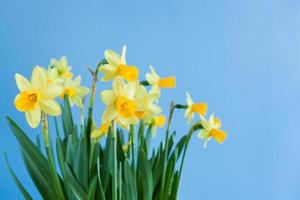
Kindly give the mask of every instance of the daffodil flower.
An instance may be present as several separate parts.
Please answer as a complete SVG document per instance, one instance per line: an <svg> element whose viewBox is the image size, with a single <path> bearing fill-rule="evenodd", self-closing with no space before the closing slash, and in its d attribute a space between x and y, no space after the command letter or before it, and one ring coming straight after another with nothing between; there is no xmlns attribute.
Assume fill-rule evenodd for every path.
<svg viewBox="0 0 300 200"><path fill-rule="evenodd" d="M100 139L100 138L108 133L109 125L110 124L102 124L99 129L94 130L91 134L91 138L94 139Z"/></svg>
<svg viewBox="0 0 300 200"><path fill-rule="evenodd" d="M50 69L56 69L57 71L57 76L60 78L65 78L69 79L73 78L73 74L70 72L72 68L73 67L68 66L68 62L66 57L64 56L62 56L60 60L52 59L51 60L51 64L49 68Z"/></svg>
<svg viewBox="0 0 300 200"><path fill-rule="evenodd" d="M164 126L166 119L164 115L161 115L154 117L152 123L151 132L153 136L155 136L157 131L157 127L162 128Z"/></svg>
<svg viewBox="0 0 300 200"><path fill-rule="evenodd" d="M114 79L119 76L124 78L125 80L129 81L133 81L138 79L139 72L136 66L128 66L126 63L125 57L126 51L126 46L124 46L122 50L122 54L121 56L117 53L114 51L110 50L106 50L105 53L105 58L108 63L99 67L99 71L103 72L105 74L104 75L101 80L104 81L109 81Z"/></svg>
<svg viewBox="0 0 300 200"><path fill-rule="evenodd" d="M157 96L148 94L147 90L146 89L143 85L139 85L137 89L136 96L135 98L138 105L137 104L137 108L135 114L137 118L142 120L147 124L151 123L153 116L157 115L161 113L161 108L156 104L155 103L156 97Z"/></svg>
<svg viewBox="0 0 300 200"><path fill-rule="evenodd" d="M172 76L168 77L161 78L156 72L153 67L153 66L150 65L150 70L151 72L146 74L146 79L148 82L152 87L149 93L154 95L158 98L160 97L161 93L161 88L172 88L176 87L176 78Z"/></svg>
<svg viewBox="0 0 300 200"><path fill-rule="evenodd" d="M221 130L220 129L222 125L220 120L219 118L215 118L214 115L211 115L209 119L210 120L207 120L204 118L201 119L200 122L203 128L199 133L198 136L199 138L204 140L204 147L206 147L208 142L211 138L213 138L219 143L223 143L227 136L227 134L225 131Z"/></svg>
<svg viewBox="0 0 300 200"><path fill-rule="evenodd" d="M106 124L111 122L114 120L128 130L130 124L136 124L138 120L135 115L137 104L134 99L138 85L138 81L133 81L126 84L121 77L117 77L113 82L113 86L112 90L105 90L101 92L101 98L104 103L107 107L102 116L102 123Z"/></svg>
<svg viewBox="0 0 300 200"><path fill-rule="evenodd" d="M55 84L47 84L47 77L44 69L38 66L33 69L32 76L30 81L20 74L16 74L15 77L18 88L20 92L16 97L14 102L15 106L18 111L25 112L26 119L28 123L32 128L36 128L39 124L41 120L41 112L45 113L52 116L57 116L61 114L61 109L59 105L55 100L61 93L63 89L59 86Z"/></svg>
<svg viewBox="0 0 300 200"><path fill-rule="evenodd" d="M65 95L68 95L69 101L72 107L74 104L81 108L83 107L83 103L82 101L83 97L87 95L89 91L90 90L86 87L81 86L81 77L79 76L73 80L69 79L66 79L64 85L64 90L59 97L64 98Z"/></svg>
<svg viewBox="0 0 300 200"><path fill-rule="evenodd" d="M187 100L186 98L187 104L187 108L185 112L185 117L187 118L188 122L189 125L193 119L194 115L194 113L198 113L201 116L205 116L207 111L207 104L205 103L194 103L189 93L187 92L186 91Z"/></svg>

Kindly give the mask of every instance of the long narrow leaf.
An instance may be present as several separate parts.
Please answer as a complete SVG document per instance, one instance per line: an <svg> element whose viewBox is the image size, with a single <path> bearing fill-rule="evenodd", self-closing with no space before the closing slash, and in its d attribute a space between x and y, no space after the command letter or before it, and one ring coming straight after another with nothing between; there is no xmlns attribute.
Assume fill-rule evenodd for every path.
<svg viewBox="0 0 300 200"><path fill-rule="evenodd" d="M22 184L17 177L11 167L7 158L6 154L4 152L4 155L6 162L7 165L10 173L12 177L18 188L22 194L25 199L26 200L31 200L33 199Z"/></svg>

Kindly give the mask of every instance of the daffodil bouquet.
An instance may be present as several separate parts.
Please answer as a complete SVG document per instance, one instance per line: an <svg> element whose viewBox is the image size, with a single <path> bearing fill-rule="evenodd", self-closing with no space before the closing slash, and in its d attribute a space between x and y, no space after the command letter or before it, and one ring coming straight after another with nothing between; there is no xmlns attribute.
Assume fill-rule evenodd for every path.
<svg viewBox="0 0 300 200"><path fill-rule="evenodd" d="M19 74L15 75L17 86L20 92L16 97L14 103L17 110L24 113L29 126L33 128L41 127L41 133L37 135L36 141L32 141L18 125L11 118L7 117L8 124L20 144L22 156L28 172L41 196L45 199L54 200L65 200L69 199L132 200L138 199L149 200L154 199L159 200L176 199L182 174L183 166L190 140L194 132L199 132L198 137L203 140L205 146L211 138L222 144L226 137L226 132L221 130L221 121L213 115L206 119L207 103L194 103L191 97L187 92L187 102L182 104L171 103L168 118L161 114L162 110L158 104L162 88L175 88L176 82L175 77L160 77L151 65L145 80L139 81L139 68L127 64L125 59L126 47L123 47L121 55L111 50L106 50L104 54L105 59L101 60L94 70L88 69L92 75L92 84L90 89L81 85L81 76L74 77L66 58L62 56L60 60L52 59L49 67L45 68L38 66L34 67L30 80ZM176 133L171 128L172 117L176 109L184 109L190 129L187 134L182 134L180 138L176 139ZM100 98L106 107L102 115L101 124L97 126L93 113L94 104L100 103L96 98L96 87L101 82L109 82L112 88L100 92ZM14 172L6 159L11 175L25 199L32 199L32 198ZM166 120L166 128L163 141L156 147L151 146L151 142L158 129L164 126ZM73 117L72 106L80 107L79 116ZM56 135L49 132L49 118L56 130ZM194 115L199 116L198 120L193 122ZM77 120L79 125L74 124Z"/></svg>

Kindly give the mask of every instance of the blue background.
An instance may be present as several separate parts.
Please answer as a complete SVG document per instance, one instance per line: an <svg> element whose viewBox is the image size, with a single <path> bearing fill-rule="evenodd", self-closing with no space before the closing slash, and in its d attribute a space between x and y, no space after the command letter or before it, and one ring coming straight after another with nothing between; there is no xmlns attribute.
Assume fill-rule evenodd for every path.
<svg viewBox="0 0 300 200"><path fill-rule="evenodd" d="M181 186L179 199L189 200L210 199L251 200L256 199L293 200L300 199L300 105L300 81L299 44L300 2L295 0L277 0L219 1L215 0L119 1L106 0L102 1L32 1L0 0L0 125L1 129L0 150L5 150L16 173L36 199L40 198L26 172L20 156L18 143L8 128L4 116L12 116L27 132L32 139L41 129L31 130L25 122L23 113L17 112L12 104L17 91L13 75L17 72L29 76L34 65L48 66L50 58L57 58L63 55L67 56L75 74L82 74L84 84L90 86L90 78L85 66L94 67L103 56L104 50L109 48L120 52L123 43L128 46L127 60L129 64L137 65L143 73L148 72L148 64L153 64L161 75L177 75L177 89L164 91L161 102L166 115L169 102L173 100L180 103L185 101L185 91L189 91L196 101L206 101L209 105L209 113L214 113L222 119L224 127L228 132L228 139L222 146L212 141L205 150L202 142L195 137L191 142ZM0 199L20 199L21 197L9 174L2 155L0 161ZM183 118L183 112L176 113L174 126L182 136L188 129ZM98 95L95 116L99 123L103 107ZM164 131L160 131L155 140L159 141ZM107 84L100 84L99 88L108 88Z"/></svg>

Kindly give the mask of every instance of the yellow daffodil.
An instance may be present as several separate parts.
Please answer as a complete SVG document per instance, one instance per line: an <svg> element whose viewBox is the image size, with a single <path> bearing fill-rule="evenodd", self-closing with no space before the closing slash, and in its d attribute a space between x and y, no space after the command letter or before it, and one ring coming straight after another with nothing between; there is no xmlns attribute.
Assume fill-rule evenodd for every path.
<svg viewBox="0 0 300 200"><path fill-rule="evenodd" d="M101 80L104 81L109 81L119 76L123 77L125 80L129 81L133 81L138 79L139 72L136 66L128 66L126 63L125 57L126 51L126 46L124 46L122 50L122 54L121 56L117 53L114 51L110 50L106 50L105 53L105 58L108 64L102 65L98 70L104 73L104 75Z"/></svg>
<svg viewBox="0 0 300 200"><path fill-rule="evenodd" d="M63 87L64 79L59 78L57 71L55 68L51 68L51 67L47 69L43 68L41 68L44 72L46 75L47 80L47 84L56 84L61 86L62 87Z"/></svg>
<svg viewBox="0 0 300 200"><path fill-rule="evenodd" d="M156 98L155 95L149 95L146 89L143 85L139 85L137 89L136 96L137 108L135 114L138 119L142 119L147 124L151 123L153 116L157 115L161 113L161 108L156 104L155 103Z"/></svg>
<svg viewBox="0 0 300 200"><path fill-rule="evenodd" d="M94 139L100 139L100 138L108 133L109 125L110 124L102 124L99 129L94 130L91 134L91 138Z"/></svg>
<svg viewBox="0 0 300 200"><path fill-rule="evenodd" d="M134 99L138 85L138 81L133 81L126 84L121 77L117 77L113 82L113 86L112 90L105 90L101 92L101 98L104 103L107 107L102 116L102 123L109 123L114 120L128 130L130 124L136 124L138 120L135 115L137 104Z"/></svg>
<svg viewBox="0 0 300 200"><path fill-rule="evenodd" d="M163 128L162 127L164 126L166 119L164 115L161 115L154 117L152 123L152 127L151 131L153 136L155 136L157 131L157 127Z"/></svg>
<svg viewBox="0 0 300 200"><path fill-rule="evenodd" d="M151 72L146 74L146 79L148 82L152 87L150 91L150 94L156 95L157 98L159 98L161 93L160 89L163 88L172 88L176 87L176 78L172 76L168 77L161 78L156 72L153 67L154 66L150 66L150 70Z"/></svg>
<svg viewBox="0 0 300 200"><path fill-rule="evenodd" d="M39 124L41 120L41 113L42 111L47 114L53 116L57 116L61 114L61 109L59 105L55 100L61 93L63 89L59 86L54 84L47 84L47 78L45 70L38 66L33 69L31 81L28 80L23 76L19 74L16 74L15 77L18 88L20 92L16 97L14 102L15 106L18 111L25 112L26 119L29 124L32 128L36 128Z"/></svg>
<svg viewBox="0 0 300 200"><path fill-rule="evenodd" d="M209 119L209 120L202 118L200 122L203 127L199 133L198 136L199 138L204 140L204 146L205 148L207 146L207 142L212 138L213 138L219 143L223 143L227 136L227 134L225 131L221 130L220 129L222 125L220 120L219 118L215 118L214 115L211 115Z"/></svg>
<svg viewBox="0 0 300 200"><path fill-rule="evenodd" d="M193 120L194 114L194 113L198 113L201 116L205 116L207 111L207 104L205 103L194 103L189 93L187 92L186 91L187 100L186 98L187 103L187 107L188 106L185 112L185 117L186 117L188 121L188 125Z"/></svg>
<svg viewBox="0 0 300 200"><path fill-rule="evenodd" d="M74 79L75 80L67 79L65 81L64 86L64 90L59 97L64 98L65 95L68 95L69 101L72 106L75 104L76 105L81 108L83 107L83 105L82 101L83 97L87 95L89 91L89 89L80 85L81 83L81 77L79 76Z"/></svg>
<svg viewBox="0 0 300 200"><path fill-rule="evenodd" d="M50 69L56 69L57 73L57 76L60 78L64 78L71 79L73 76L74 75L70 72L72 68L71 66L68 66L68 62L66 57L64 56L62 56L60 60L52 59L51 60L51 64L49 68Z"/></svg>

